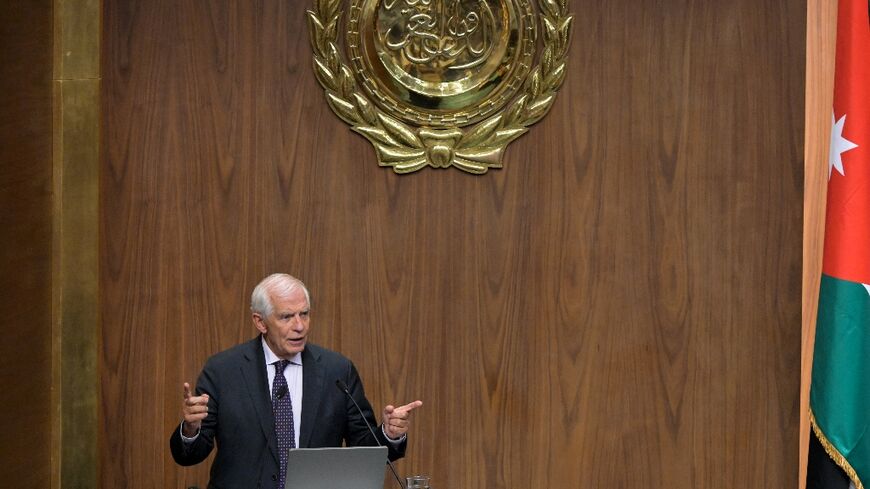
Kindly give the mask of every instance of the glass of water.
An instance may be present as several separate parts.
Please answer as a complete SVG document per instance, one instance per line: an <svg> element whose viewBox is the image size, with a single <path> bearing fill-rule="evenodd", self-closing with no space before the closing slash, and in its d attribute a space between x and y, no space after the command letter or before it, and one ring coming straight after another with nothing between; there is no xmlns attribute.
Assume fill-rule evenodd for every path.
<svg viewBox="0 0 870 489"><path fill-rule="evenodd" d="M414 475L416 476L406 477L407 484L406 485L407 489L429 489L429 485L430 477L421 475Z"/></svg>

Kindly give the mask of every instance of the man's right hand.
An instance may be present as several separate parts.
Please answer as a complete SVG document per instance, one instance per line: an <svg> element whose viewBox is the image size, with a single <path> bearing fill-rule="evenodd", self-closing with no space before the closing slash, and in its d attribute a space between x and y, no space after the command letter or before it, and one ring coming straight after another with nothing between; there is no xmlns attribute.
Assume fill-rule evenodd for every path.
<svg viewBox="0 0 870 489"><path fill-rule="evenodd" d="M208 393L201 396L193 396L191 390L189 382L183 384L184 391L183 408L182 412L183 416L182 433L187 437L191 438L196 436L200 429L202 421L208 414L207 408L209 399Z"/></svg>

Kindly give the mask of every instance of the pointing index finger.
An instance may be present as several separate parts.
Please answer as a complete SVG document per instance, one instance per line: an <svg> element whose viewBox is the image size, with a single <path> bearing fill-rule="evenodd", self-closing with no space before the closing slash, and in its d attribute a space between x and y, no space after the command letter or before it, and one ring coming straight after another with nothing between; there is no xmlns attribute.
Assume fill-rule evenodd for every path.
<svg viewBox="0 0 870 489"><path fill-rule="evenodd" d="M191 397L192 393L191 392L190 384L186 382L183 384L184 394L184 398L185 400Z"/></svg>
<svg viewBox="0 0 870 489"><path fill-rule="evenodd" d="M395 410L400 410L402 411L409 412L415 409L420 407L423 403L419 400L417 400L412 402L398 408Z"/></svg>

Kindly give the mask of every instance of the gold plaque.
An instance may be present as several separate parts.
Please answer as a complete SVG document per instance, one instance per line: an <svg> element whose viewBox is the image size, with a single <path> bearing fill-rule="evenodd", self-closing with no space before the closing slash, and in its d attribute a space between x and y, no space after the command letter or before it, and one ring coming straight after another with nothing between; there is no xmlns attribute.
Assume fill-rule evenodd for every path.
<svg viewBox="0 0 870 489"><path fill-rule="evenodd" d="M344 48L350 63L344 62L338 43L342 15L341 0L315 0L315 9L308 12L315 73L334 112L375 146L381 166L390 166L398 173L412 172L427 166L442 168L454 166L474 174L501 167L501 156L506 146L547 113L564 79L572 16L567 13L567 1L539 0L537 8L528 0L350 0ZM538 46L538 24L544 41Z"/></svg>

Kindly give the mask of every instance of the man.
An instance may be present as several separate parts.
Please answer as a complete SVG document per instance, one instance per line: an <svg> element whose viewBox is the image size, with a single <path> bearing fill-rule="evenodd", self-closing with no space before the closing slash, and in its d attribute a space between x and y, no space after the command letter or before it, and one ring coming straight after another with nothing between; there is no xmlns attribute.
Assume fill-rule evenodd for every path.
<svg viewBox="0 0 870 489"><path fill-rule="evenodd" d="M255 339L214 355L206 363L198 380L195 396L188 383L184 383L182 422L171 434L170 446L173 457L178 464L188 466L204 461L216 443L219 448L211 468L209 487L232 488L284 488L287 455L288 449L298 447L320 447L377 445L350 399L336 384L340 379L360 406L366 418L374 426L374 416L356 369L348 359L337 353L306 342L310 326L310 295L303 283L289 274L272 274L256 286L251 297L252 320L260 335ZM380 443L388 447L390 460L401 458L405 451L410 412L423 404L419 400L400 407L386 406L383 412L383 425L374 429Z"/></svg>

